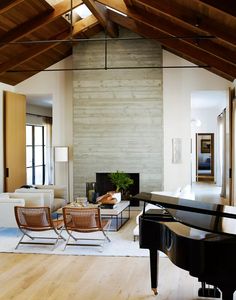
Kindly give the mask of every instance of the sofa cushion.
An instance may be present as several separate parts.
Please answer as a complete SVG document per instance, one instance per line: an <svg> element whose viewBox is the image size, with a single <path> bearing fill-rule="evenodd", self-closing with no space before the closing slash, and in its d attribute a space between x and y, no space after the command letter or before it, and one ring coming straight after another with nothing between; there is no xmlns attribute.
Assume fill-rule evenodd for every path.
<svg viewBox="0 0 236 300"><path fill-rule="evenodd" d="M17 224L15 219L14 210L14 206L24 206L25 204L24 198L23 200L22 198L14 199L0 198L0 227L17 227Z"/></svg>
<svg viewBox="0 0 236 300"><path fill-rule="evenodd" d="M65 199L59 198L54 198L54 199L51 210L53 212L57 210L62 207L64 207L67 203Z"/></svg>
<svg viewBox="0 0 236 300"><path fill-rule="evenodd" d="M0 193L0 199L9 199L10 198L8 193Z"/></svg>
<svg viewBox="0 0 236 300"><path fill-rule="evenodd" d="M10 199L11 200L21 198L23 198L25 202L25 206L45 206L44 199L45 201L44 194L42 193L29 193L31 192L25 193L20 193L16 192L14 193L9 193Z"/></svg>
<svg viewBox="0 0 236 300"><path fill-rule="evenodd" d="M45 190L35 189L27 189L21 188L23 189L19 189L15 190L16 193L35 194L42 194L44 199L44 206L49 206L51 208L53 202L54 196L54 191L52 190L47 189L49 190L43 189Z"/></svg>
<svg viewBox="0 0 236 300"><path fill-rule="evenodd" d="M60 198L67 199L67 190L65 186L61 185L35 185L36 189L51 190L55 191L54 192L54 197L56 198Z"/></svg>

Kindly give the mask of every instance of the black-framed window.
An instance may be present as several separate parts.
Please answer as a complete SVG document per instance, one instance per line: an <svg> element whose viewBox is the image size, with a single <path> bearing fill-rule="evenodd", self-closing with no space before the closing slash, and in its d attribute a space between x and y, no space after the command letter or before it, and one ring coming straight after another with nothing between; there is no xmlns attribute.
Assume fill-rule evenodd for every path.
<svg viewBox="0 0 236 300"><path fill-rule="evenodd" d="M44 184L45 182L45 141L44 126L36 125L26 125L26 156L27 178L27 184L31 185L34 184Z"/></svg>

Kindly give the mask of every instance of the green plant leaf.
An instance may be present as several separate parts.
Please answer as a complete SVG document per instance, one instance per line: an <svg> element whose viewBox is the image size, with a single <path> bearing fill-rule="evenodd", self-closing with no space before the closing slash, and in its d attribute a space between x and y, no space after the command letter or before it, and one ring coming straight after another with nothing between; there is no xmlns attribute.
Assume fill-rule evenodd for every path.
<svg viewBox="0 0 236 300"><path fill-rule="evenodd" d="M124 191L127 190L128 187L134 183L133 179L131 179L129 175L121 171L118 171L117 169L117 171L108 175L111 181L116 187L116 192L118 192L122 190Z"/></svg>

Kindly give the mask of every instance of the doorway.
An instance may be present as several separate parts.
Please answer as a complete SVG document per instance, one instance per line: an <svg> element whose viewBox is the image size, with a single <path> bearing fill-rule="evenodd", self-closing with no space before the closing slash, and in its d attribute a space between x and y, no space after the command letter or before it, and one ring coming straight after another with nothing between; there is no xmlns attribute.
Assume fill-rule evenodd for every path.
<svg viewBox="0 0 236 300"><path fill-rule="evenodd" d="M214 182L214 133L196 133L196 181L209 181Z"/></svg>

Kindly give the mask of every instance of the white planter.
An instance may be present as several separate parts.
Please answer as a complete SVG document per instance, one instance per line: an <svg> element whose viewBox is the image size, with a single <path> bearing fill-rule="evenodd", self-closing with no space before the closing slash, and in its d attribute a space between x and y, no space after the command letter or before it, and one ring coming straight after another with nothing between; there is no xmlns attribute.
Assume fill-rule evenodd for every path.
<svg viewBox="0 0 236 300"><path fill-rule="evenodd" d="M114 198L116 198L118 204L121 200L121 193L119 192L115 193L111 196Z"/></svg>

